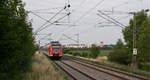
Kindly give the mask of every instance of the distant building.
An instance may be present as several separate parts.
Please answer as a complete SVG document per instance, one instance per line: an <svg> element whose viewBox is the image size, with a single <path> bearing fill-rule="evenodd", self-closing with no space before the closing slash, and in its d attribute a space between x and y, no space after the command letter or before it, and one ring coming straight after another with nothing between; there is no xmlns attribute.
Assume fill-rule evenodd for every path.
<svg viewBox="0 0 150 80"><path fill-rule="evenodd" d="M89 47L85 44L65 44L67 45L63 45L63 47L70 48L80 48Z"/></svg>

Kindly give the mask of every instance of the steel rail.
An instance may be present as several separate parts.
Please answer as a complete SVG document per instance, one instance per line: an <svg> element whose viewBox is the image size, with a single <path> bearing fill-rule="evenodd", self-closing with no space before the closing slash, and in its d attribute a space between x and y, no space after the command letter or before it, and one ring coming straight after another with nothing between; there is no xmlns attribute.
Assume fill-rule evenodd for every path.
<svg viewBox="0 0 150 80"><path fill-rule="evenodd" d="M76 61L70 60L72 61L80 64L84 66L92 65L93 66L98 67L96 68L93 67L89 66L90 67L97 70L102 71L100 69L96 69L99 68L100 68L108 70L113 72L120 73L123 75L124 75L135 78L142 80L150 80L149 78L144 77L136 75L129 73L117 70L113 69L107 67L94 64L84 61L78 60L76 58ZM116 75L110 73L105 71L105 73L107 73L111 75L113 75L117 77L123 78L123 77ZM124 78L124 80L128 80L130 79ZM86 64L88 65L85 65ZM103 72L104 72L104 71L103 70Z"/></svg>
<svg viewBox="0 0 150 80"><path fill-rule="evenodd" d="M71 66L66 63L61 61L62 63L75 70L84 75L92 80L96 80L96 79L83 72Z"/></svg>

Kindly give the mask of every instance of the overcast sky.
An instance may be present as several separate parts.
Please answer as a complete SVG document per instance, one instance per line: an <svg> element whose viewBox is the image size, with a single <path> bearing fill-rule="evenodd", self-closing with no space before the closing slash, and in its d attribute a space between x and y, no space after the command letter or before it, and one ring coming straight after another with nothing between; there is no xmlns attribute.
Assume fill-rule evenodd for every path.
<svg viewBox="0 0 150 80"><path fill-rule="evenodd" d="M98 16L98 10L100 10L104 13L108 15L121 23L126 26L128 25L129 21L133 16L126 13L127 12L135 12L139 11L143 9L150 9L150 0L69 0L69 4L72 6L68 9L64 10L59 14L52 20L49 22L53 22L62 17L69 11L71 12L70 17L66 17L59 21L57 22L62 23L66 25L52 25L41 31L37 34L47 34L52 33L51 36L52 39L57 40L64 44L77 43L72 40L67 39L63 34L64 34L70 37L75 40L77 40L77 35L79 32L79 34L80 43L86 44L90 44L94 43L99 44L101 40L102 41L106 44L115 44L120 37L123 41L122 28ZM22 1L26 3L25 10L31 11L38 15L47 20L49 19L62 9L68 2L68 0L24 0ZM36 16L31 13L29 13L29 20L31 20L33 25L33 31L35 32L45 21ZM43 45L49 42L50 36L46 38L41 40L42 44ZM36 36L36 41L37 41L45 36L46 35L40 35ZM108 11L112 11L113 9L113 12L105 12ZM51 23L47 23L48 26ZM105 16L104 16L104 17L108 18Z"/></svg>

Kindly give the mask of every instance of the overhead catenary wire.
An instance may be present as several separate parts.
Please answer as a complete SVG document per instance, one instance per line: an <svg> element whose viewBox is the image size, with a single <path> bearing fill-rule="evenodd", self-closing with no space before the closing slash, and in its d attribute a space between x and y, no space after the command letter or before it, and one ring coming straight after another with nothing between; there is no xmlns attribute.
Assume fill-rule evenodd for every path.
<svg viewBox="0 0 150 80"><path fill-rule="evenodd" d="M62 35L66 37L66 38L71 40L75 42L79 42L77 40L73 39L65 34Z"/></svg>
<svg viewBox="0 0 150 80"><path fill-rule="evenodd" d="M119 23L120 24L120 22L117 22L117 23L113 22L111 20L109 20L110 22L115 24L121 27L122 29L125 25L121 26L117 24L117 23ZM127 14L127 12L121 12L121 11L118 11L118 13L120 13L120 14L123 13L123 14ZM84 18L84 16L79 18L78 20L81 20L81 18ZM114 25L107 25L107 26L114 26ZM123 3L123 4L127 4L127 2ZM87 15L88 10L85 15ZM116 7L120 6L120 5L118 5ZM79 21L73 22L75 23ZM99 4L100 2L98 3ZM92 10L93 8L91 9ZM103 1L102 1L103 2ZM90 10L89 10L90 11ZM109 11L110 12L110 11ZM112 11L111 11L112 12ZM108 19L107 20L108 20ZM104 25L103 25L104 26Z"/></svg>
<svg viewBox="0 0 150 80"><path fill-rule="evenodd" d="M52 31L55 31L56 28L51 28L54 29L49 33L47 34L43 37L38 39L41 40L42 40L49 36L50 34L53 35L54 33Z"/></svg>
<svg viewBox="0 0 150 80"><path fill-rule="evenodd" d="M101 10L101 11L109 13L111 13L115 14L113 13L118 14L128 14L128 12L121 11L117 11L107 10Z"/></svg>
<svg viewBox="0 0 150 80"><path fill-rule="evenodd" d="M52 23L50 21L42 17L35 13L31 11L29 12L36 16L47 22Z"/></svg>
<svg viewBox="0 0 150 80"><path fill-rule="evenodd" d="M92 10L93 10L93 9L92 8ZM86 14L87 16L87 13ZM84 16L83 15L83 17L84 17ZM77 22L78 22L78 21L77 20Z"/></svg>
<svg viewBox="0 0 150 80"><path fill-rule="evenodd" d="M81 16L75 21L73 22L73 26L74 25L78 22L88 14L91 12L103 2L106 0L101 0L101 1L96 4L96 5L91 8ZM81 3L80 5L81 5L86 1L84 1L82 2ZM66 29L65 31L70 29L70 28ZM63 32L64 32L64 31L63 31Z"/></svg>
<svg viewBox="0 0 150 80"><path fill-rule="evenodd" d="M124 28L124 27L111 20L110 20L99 14L97 14L97 15L106 20L111 22L116 25L122 28Z"/></svg>
<svg viewBox="0 0 150 80"><path fill-rule="evenodd" d="M101 0L101 1L96 4L96 5L91 8L81 16L75 21L73 22L73 26L74 25L78 22L88 14L91 12L103 2L106 0ZM68 28L67 30L69 30Z"/></svg>
<svg viewBox="0 0 150 80"><path fill-rule="evenodd" d="M53 19L60 13L65 9L66 9L66 5L64 8L59 11L53 16L49 19L48 20L49 22ZM47 20L42 26L41 24L41 28L40 26L36 31L37 32L43 27L47 24Z"/></svg>
<svg viewBox="0 0 150 80"><path fill-rule="evenodd" d="M129 0L127 1L122 3L112 7L112 9L117 8L124 5L129 3Z"/></svg>
<svg viewBox="0 0 150 80"><path fill-rule="evenodd" d="M49 35L47 34L35 34L38 35Z"/></svg>
<svg viewBox="0 0 150 80"><path fill-rule="evenodd" d="M62 17L58 19L52 23L40 29L39 29L37 33L39 32L52 25L55 23L56 23L61 20L67 16L71 14L72 13L67 13L69 14L65 15Z"/></svg>
<svg viewBox="0 0 150 80"><path fill-rule="evenodd" d="M39 33L40 31L48 27L48 26L51 26L52 24L54 24L54 23L58 23L58 21L66 17L66 16L69 16L71 13L69 10L68 14L62 17L62 18L60 18L49 25L48 25L41 29L39 30ZM64 9L69 9L70 8L69 0L68 0L68 4L66 4L66 6L64 7ZM47 35L42 38L49 36ZM61 11L60 11L61 12ZM56 24L57 25L57 24ZM59 24L58 24L59 25Z"/></svg>
<svg viewBox="0 0 150 80"><path fill-rule="evenodd" d="M50 22L52 19L55 18L57 15L60 14L63 10L66 9L67 6L66 6L60 10L60 11L56 13L54 16L49 19L49 20L45 19L44 18L31 11L29 11L32 12L32 14L36 15L38 17L46 21L41 27L39 27L35 32L34 34L37 34L38 32L46 28L44 26L47 24L47 22L49 22L51 25L55 22L52 23ZM37 9L37 10L33 10L33 11L39 11L39 10L48 10L48 9ZM61 18L57 20L63 19ZM43 26L44 28L42 28ZM53 8L53 9L55 9ZM68 14L67 14L68 15ZM56 22L56 21L55 21ZM46 26L47 27L47 26ZM46 35L47 36L47 35Z"/></svg>
<svg viewBox="0 0 150 80"><path fill-rule="evenodd" d="M64 8L62 7L56 7L54 8L49 8L37 9L31 10L29 10L34 12L35 11L43 11L48 10L57 9Z"/></svg>
<svg viewBox="0 0 150 80"><path fill-rule="evenodd" d="M123 26L125 26L125 25L116 20L108 15L99 10L97 11L99 12L107 17L111 19L117 23Z"/></svg>
<svg viewBox="0 0 150 80"><path fill-rule="evenodd" d="M56 12L45 11L43 12L35 12L33 13L42 14L56 14ZM67 14L65 12L61 12L63 13L59 13L62 14ZM33 12L33 11L32 10L32 12Z"/></svg>
<svg viewBox="0 0 150 80"><path fill-rule="evenodd" d="M61 32L59 33L62 33L70 29L71 28L73 28L70 26L77 26L74 24L70 25L67 25L70 27L66 29L61 30L63 31ZM79 5L78 7L80 8L87 0L83 0ZM75 8L72 12L74 12L79 8ZM69 1L68 4L70 3ZM74 13L72 13L72 14L73 14ZM69 22L70 22L70 21L69 20Z"/></svg>
<svg viewBox="0 0 150 80"><path fill-rule="evenodd" d="M78 22L88 14L91 12L103 2L106 0L102 0L95 5L95 6L90 9L80 17L73 23L76 24Z"/></svg>
<svg viewBox="0 0 150 80"><path fill-rule="evenodd" d="M65 15L62 17L58 19L52 23L46 26L39 31L41 31L46 28L53 25L53 24L66 17L66 16L71 14L72 13L67 13L69 14ZM48 36L48 35L44 36L43 38ZM41 38L41 39L42 39L42 38Z"/></svg>
<svg viewBox="0 0 150 80"><path fill-rule="evenodd" d="M116 23L115 21L111 20L110 22L112 23L114 22L114 23L118 24L118 23ZM108 18L104 16L108 22ZM120 24L116 26L120 26L122 28L123 26L120 26ZM123 13L123 12L117 12L117 13ZM115 17L115 19L117 19L118 22L118 19ZM111 22L111 21L113 21L113 22ZM63 32L64 30L62 30ZM81 31L83 31L81 30ZM80 16L79 17L80 17ZM111 16L110 16L111 17ZM110 19L109 19L110 20ZM119 22L120 22L120 21Z"/></svg>
<svg viewBox="0 0 150 80"><path fill-rule="evenodd" d="M80 7L88 0L83 0L79 5Z"/></svg>
<svg viewBox="0 0 150 80"><path fill-rule="evenodd" d="M111 22L112 22L116 24L116 23L120 25L120 27L126 27L124 24L121 23L113 18L102 12L102 11L98 10L99 13L100 13L108 18L112 20ZM100 16L102 16L99 14ZM103 17L104 18L104 17ZM108 19L107 20L108 20ZM110 21L110 20L109 21Z"/></svg>
<svg viewBox="0 0 150 80"><path fill-rule="evenodd" d="M53 34L51 33L48 34L42 38L39 40L41 40L45 39L48 35L51 36Z"/></svg>

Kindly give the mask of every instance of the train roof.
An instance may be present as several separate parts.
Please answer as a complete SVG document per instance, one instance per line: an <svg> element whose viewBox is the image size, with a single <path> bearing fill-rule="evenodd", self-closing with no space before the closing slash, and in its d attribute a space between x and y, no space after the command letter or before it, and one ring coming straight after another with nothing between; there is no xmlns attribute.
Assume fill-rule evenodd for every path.
<svg viewBox="0 0 150 80"><path fill-rule="evenodd" d="M59 41L53 41L49 42L53 44L54 43L59 43Z"/></svg>

